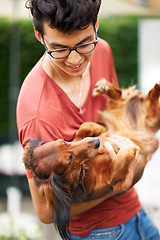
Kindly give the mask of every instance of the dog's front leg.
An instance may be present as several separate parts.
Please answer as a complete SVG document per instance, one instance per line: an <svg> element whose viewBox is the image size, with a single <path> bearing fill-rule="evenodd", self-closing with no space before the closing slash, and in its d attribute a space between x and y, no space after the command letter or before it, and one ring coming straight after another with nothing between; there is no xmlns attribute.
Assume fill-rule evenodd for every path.
<svg viewBox="0 0 160 240"><path fill-rule="evenodd" d="M108 168L106 176L107 177L106 181L108 185L109 183L113 188L114 189L120 189L126 191L131 186L133 179L135 171L133 170L136 168L137 160L136 156L138 151L139 147L133 144L129 144L124 147L120 149L118 153L112 161L109 167Z"/></svg>
<svg viewBox="0 0 160 240"><path fill-rule="evenodd" d="M94 96L95 96L99 95L103 93L108 95L111 98L115 100L120 99L122 94L122 93L121 89L117 88L110 82L109 82L104 78L101 79L97 82L92 94Z"/></svg>
<svg viewBox="0 0 160 240"><path fill-rule="evenodd" d="M92 122L86 122L82 124L81 125L77 132L76 133L73 141L78 141L86 137L94 137L98 136L103 133L106 132L106 128L99 124Z"/></svg>

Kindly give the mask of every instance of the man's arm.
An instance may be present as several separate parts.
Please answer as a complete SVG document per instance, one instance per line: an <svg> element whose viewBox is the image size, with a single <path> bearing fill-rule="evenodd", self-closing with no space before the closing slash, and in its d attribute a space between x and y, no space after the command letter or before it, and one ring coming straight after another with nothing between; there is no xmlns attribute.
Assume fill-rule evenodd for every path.
<svg viewBox="0 0 160 240"><path fill-rule="evenodd" d="M28 181L32 199L35 211L39 219L44 223L53 223L53 220L52 215L49 208L46 203L46 201L39 196L38 189L35 184L33 178L29 178ZM74 216L79 214L94 207L102 202L106 199L114 195L112 194L114 193L109 193L102 197L97 199L85 202L76 203L71 206L71 216Z"/></svg>
<svg viewBox="0 0 160 240"><path fill-rule="evenodd" d="M37 215L41 222L46 223L46 224L53 223L52 213L50 211L49 206L47 206L46 201L39 196L38 189L35 184L33 178L29 178L28 181L32 198L33 203L35 211ZM102 202L107 199L111 197L119 194L125 191L123 190L115 190L115 191L107 193L107 194L100 198L84 202L76 203L71 206L71 216L75 216L88 210L94 207ZM129 185L128 189L130 187Z"/></svg>

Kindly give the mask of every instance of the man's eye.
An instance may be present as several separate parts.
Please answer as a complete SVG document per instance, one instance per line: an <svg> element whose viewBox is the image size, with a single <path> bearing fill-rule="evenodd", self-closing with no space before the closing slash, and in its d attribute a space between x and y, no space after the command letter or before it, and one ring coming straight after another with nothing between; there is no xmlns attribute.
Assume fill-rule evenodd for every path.
<svg viewBox="0 0 160 240"><path fill-rule="evenodd" d="M78 48L83 49L87 48L88 47L88 43L87 45L83 45L78 47Z"/></svg>

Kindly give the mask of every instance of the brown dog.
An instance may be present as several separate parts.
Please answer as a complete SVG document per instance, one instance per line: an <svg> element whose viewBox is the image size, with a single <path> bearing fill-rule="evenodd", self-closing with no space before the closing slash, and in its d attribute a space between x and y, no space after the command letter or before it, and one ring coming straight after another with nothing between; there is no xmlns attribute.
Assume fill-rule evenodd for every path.
<svg viewBox="0 0 160 240"><path fill-rule="evenodd" d="M109 97L106 107L101 115L101 125L94 123L84 123L77 132L72 142L67 142L60 140L44 144L36 139L31 139L25 148L24 156L23 160L27 168L31 169L34 175L34 178L40 193L47 201L53 214L55 224L63 240L64 239L70 239L67 229L69 224L70 216L70 204L74 202L97 198L115 189L121 189L125 191L128 189L128 184L132 185L140 179L146 164L159 145L158 139L156 138L155 133L160 127L160 106L159 102L160 88L160 84L156 84L146 97L139 91L132 87L125 89L118 89L104 79L98 82L93 94L95 96L101 93L106 93ZM108 137L113 134L125 136L131 140L134 144L130 144L119 150L112 141ZM134 176L133 183L126 183L126 178L129 173L129 167L135 160L136 153L139 148L139 151L136 170ZM115 158L111 160L104 146L105 141L109 141L117 154Z"/></svg>

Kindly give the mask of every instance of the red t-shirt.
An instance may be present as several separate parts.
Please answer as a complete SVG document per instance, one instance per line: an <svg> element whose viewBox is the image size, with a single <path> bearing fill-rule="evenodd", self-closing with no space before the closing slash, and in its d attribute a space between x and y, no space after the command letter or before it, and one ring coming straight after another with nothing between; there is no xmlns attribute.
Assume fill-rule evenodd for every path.
<svg viewBox="0 0 160 240"><path fill-rule="evenodd" d="M97 81L103 77L112 82L117 86L118 86L117 78L112 55L111 49L107 42L99 38L99 42L97 45L91 60L91 66L90 70L91 76L91 81L89 93L82 107L82 114L79 110L79 108L74 105L65 93L46 73L42 67L43 56L31 71L26 78L21 88L17 104L17 123L19 139L23 147L31 137L35 137L44 141L47 142L62 138L68 141L72 140L76 131L82 123L90 121L94 122L98 122L99 118L99 114L106 102L107 97L104 95L100 95L96 97L92 97L92 91ZM125 193L116 197L110 198L99 205L71 219L70 228L71 232L84 237L93 229L101 228L105 228L121 224L133 217L141 208L135 189L133 188L126 193ZM32 177L31 171L27 171L28 177Z"/></svg>

